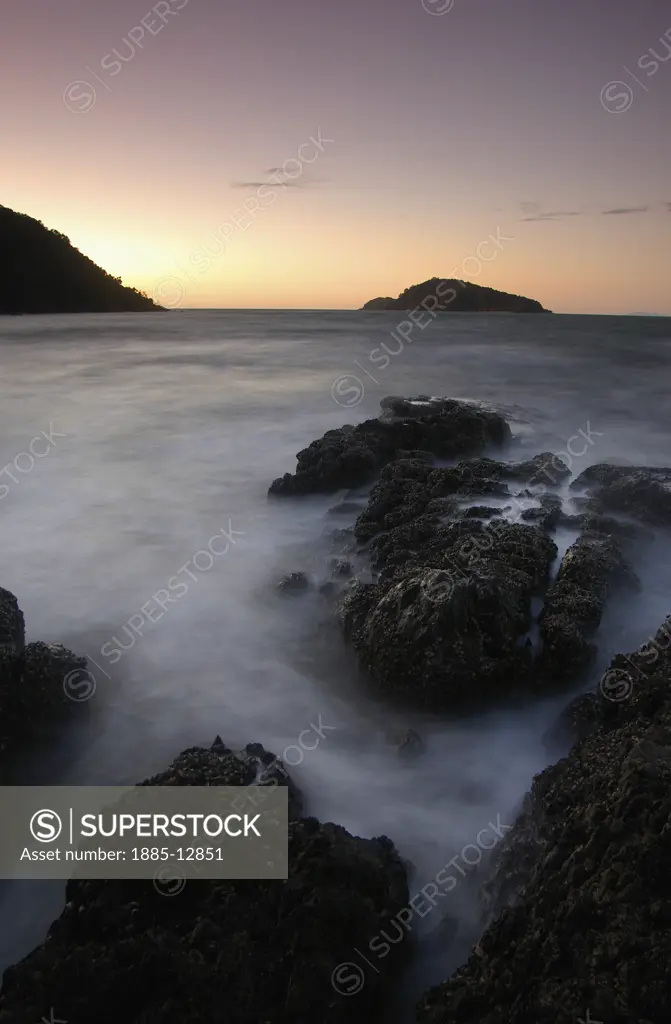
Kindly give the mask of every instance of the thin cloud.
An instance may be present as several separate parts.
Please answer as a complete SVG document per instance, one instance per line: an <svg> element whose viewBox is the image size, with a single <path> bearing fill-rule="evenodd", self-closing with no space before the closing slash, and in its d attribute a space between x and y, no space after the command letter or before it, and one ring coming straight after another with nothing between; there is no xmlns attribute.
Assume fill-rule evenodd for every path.
<svg viewBox="0 0 671 1024"><path fill-rule="evenodd" d="M625 215L636 214L646 212L649 210L649 206L643 206L639 207L617 208L602 211L603 215Z"/></svg>
<svg viewBox="0 0 671 1024"><path fill-rule="evenodd" d="M275 185L279 185L290 188L300 188L299 182L283 181L279 183L266 180L264 181L253 181L231 182L231 188L244 189L248 190L253 189L257 189L263 186Z"/></svg>
<svg viewBox="0 0 671 1024"><path fill-rule="evenodd" d="M581 216L581 211L549 211L542 213L535 213L532 215L521 218L521 220L526 222L535 221L556 221L568 217Z"/></svg>

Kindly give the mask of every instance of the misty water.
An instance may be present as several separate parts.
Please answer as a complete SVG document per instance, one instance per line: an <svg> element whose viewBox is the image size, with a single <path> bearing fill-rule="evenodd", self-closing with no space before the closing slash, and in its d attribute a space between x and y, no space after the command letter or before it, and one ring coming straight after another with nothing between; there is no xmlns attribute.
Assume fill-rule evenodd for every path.
<svg viewBox="0 0 671 1024"><path fill-rule="evenodd" d="M333 621L330 605L312 595L284 598L274 588L284 574L298 569L327 580L333 530L353 524L355 513L335 516L328 511L351 494L269 502L266 491L273 478L295 468L295 453L328 429L376 415L385 394L441 395L484 402L507 415L515 437L506 456L518 460L542 451L565 452L569 438L589 436L586 454L571 460L574 477L596 461L669 465L670 320L649 318L445 315L427 330L416 329L402 349L389 336L400 317L393 313L185 311L166 314L0 318L0 465L7 466L39 434L52 432L54 446L30 471L2 475L0 585L16 594L25 615L28 639L63 643L89 658L96 687L84 710L18 759L11 780L22 783L126 784L163 770L184 747L211 744L217 732L230 747L258 741L287 760L312 814L366 838L386 833L414 866L409 888L413 895L491 822L510 823L534 775L550 761L541 737L575 690L523 707L511 707L474 718L418 715L371 695ZM611 603L599 631L600 661L585 684L596 681L614 651L632 650L670 613L671 561L662 538L651 536L636 559L642 592ZM421 952L403 984L405 1006L430 984L443 979L464 959L477 935L473 887L464 883L412 927ZM63 906L64 883L21 883L0 887L0 968L14 962L37 944ZM427 749L416 759L401 759L390 736L410 728L422 735ZM443 914L455 915L462 925L456 942L440 941ZM137 636L126 624L150 605L153 611ZM561 553L576 537L564 529L555 538ZM167 589L173 598L161 611L152 596ZM380 357L383 341L394 355Z"/></svg>

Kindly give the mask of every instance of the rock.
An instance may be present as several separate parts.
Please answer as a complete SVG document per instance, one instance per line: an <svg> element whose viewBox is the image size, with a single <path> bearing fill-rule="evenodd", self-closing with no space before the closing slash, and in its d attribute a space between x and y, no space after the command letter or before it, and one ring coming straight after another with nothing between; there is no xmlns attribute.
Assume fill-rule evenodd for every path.
<svg viewBox="0 0 671 1024"><path fill-rule="evenodd" d="M387 584L358 589L348 596L344 613L346 629L362 663L374 681L387 696L402 696L414 705L433 710L453 710L457 704L476 704L509 695L515 686L528 679L531 666L530 653L516 644L518 636L530 627L529 596L532 582L526 573L499 563L481 571L473 569L462 577L449 570L427 567L400 573Z"/></svg>
<svg viewBox="0 0 671 1024"><path fill-rule="evenodd" d="M457 518L471 519L469 518L483 519L487 520L502 515L502 509L493 507L476 505L455 513ZM446 499L436 499L436 501L441 501Z"/></svg>
<svg viewBox="0 0 671 1024"><path fill-rule="evenodd" d="M357 520L355 529L358 538L363 541L427 514L435 515L436 519L450 510L450 503L490 495L509 497L508 481L523 481L544 489L542 494L536 495L530 490L530 495L539 497L548 523L558 521L561 505L559 497L545 493L550 477L559 483L571 471L552 453L542 453L532 459L519 463L505 463L486 458L465 460L450 468L436 468L418 460L396 460L384 468L371 491L368 506Z"/></svg>
<svg viewBox="0 0 671 1024"><path fill-rule="evenodd" d="M648 696L655 690L659 704L652 719L646 701L636 709L629 700L619 703L624 716L580 741L567 757L537 776L514 828L494 852L483 912L484 934L479 943L481 955L474 955L446 982L424 994L417 1012L417 1024L501 1024L574 1024L579 1019L621 1024L663 1024L671 1012L668 964L671 957L671 899L668 882L668 862L671 851L671 693L668 667L657 665L648 678Z"/></svg>
<svg viewBox="0 0 671 1024"><path fill-rule="evenodd" d="M618 728L638 715L653 721L667 698L666 688L659 685L659 678L671 677L671 616L657 631L635 651L628 654L617 654L601 677L595 690L578 696L565 708L546 736L546 742L551 750L561 745L565 747L597 732Z"/></svg>
<svg viewBox="0 0 671 1024"><path fill-rule="evenodd" d="M567 550L554 583L548 593L539 620L543 649L540 662L540 672L546 680L563 681L575 676L588 667L597 652L591 638L600 622L606 602L612 591L619 586L628 586L636 590L639 581L615 540L588 534L582 536Z"/></svg>
<svg viewBox="0 0 671 1024"><path fill-rule="evenodd" d="M422 739L414 729L409 729L400 734L395 734L390 737L390 741L397 749L399 755L403 757L414 757L423 752L424 748L424 744Z"/></svg>
<svg viewBox="0 0 671 1024"><path fill-rule="evenodd" d="M462 402L442 398L438 404L403 416L392 415L329 431L297 455L297 469L294 475L288 473L274 481L269 490L270 494L281 496L333 491L348 487L357 487L367 482L400 451L419 450L447 458L480 450L489 445L501 445L510 440L511 434L506 422L501 416ZM381 403L387 414L390 410L385 406L386 399Z"/></svg>
<svg viewBox="0 0 671 1024"><path fill-rule="evenodd" d="M40 727L73 709L93 695L95 687L86 669L87 661L61 645L34 642L19 648L5 647L0 658L0 757L14 745L25 740L38 731ZM23 617L21 616L21 629L20 638L22 643Z"/></svg>
<svg viewBox="0 0 671 1024"><path fill-rule="evenodd" d="M293 572L286 575L277 585L277 590L283 593L292 594L298 594L303 593L308 590L310 586L310 582L309 578L305 572Z"/></svg>
<svg viewBox="0 0 671 1024"><path fill-rule="evenodd" d="M0 588L0 651L13 654L19 652L23 649L25 641L25 628L24 617L19 607L16 597L7 590Z"/></svg>
<svg viewBox="0 0 671 1024"><path fill-rule="evenodd" d="M350 562L335 558L330 560L329 565L332 575L337 578L343 578L351 577L353 573L353 567Z"/></svg>
<svg viewBox="0 0 671 1024"><path fill-rule="evenodd" d="M620 512L654 525L671 526L671 468L624 467L605 464L598 464L588 467L570 486L577 488L587 487L595 498L600 511Z"/></svg>
<svg viewBox="0 0 671 1024"><path fill-rule="evenodd" d="M580 533L590 533L600 536L613 538L625 544L634 541L648 541L654 538L654 532L639 525L595 512L586 511L574 516L570 516L562 513L559 521L559 525L574 529Z"/></svg>
<svg viewBox="0 0 671 1024"><path fill-rule="evenodd" d="M384 837L370 840L351 837L343 828L311 818L292 819L289 828L289 881L188 880L182 891L168 899L148 881L69 881L66 892L67 906L44 943L4 975L0 1004L1 1024L22 1024L57 1018L72 1024L177 1024L207 1024L224 1019L231 1024L282 1024L317 1021L327 1024L367 1023L379 1016L384 998L399 964L400 946L365 975L365 985L355 999L348 999L341 975L351 973L351 961L407 903L409 894L403 865L390 840ZM166 772L146 782L153 785L243 785L259 762L274 757L257 744L236 755L218 741L214 750L186 750Z"/></svg>
<svg viewBox="0 0 671 1024"><path fill-rule="evenodd" d="M562 499L555 495L547 494L540 497L540 507L523 510L520 517L524 521L535 523L543 529L550 532L554 531L559 524L562 518Z"/></svg>

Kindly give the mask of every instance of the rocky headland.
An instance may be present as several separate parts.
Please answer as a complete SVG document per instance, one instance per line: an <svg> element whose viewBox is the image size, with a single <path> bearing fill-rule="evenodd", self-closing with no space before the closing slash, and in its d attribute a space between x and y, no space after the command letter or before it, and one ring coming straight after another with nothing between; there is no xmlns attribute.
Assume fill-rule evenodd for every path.
<svg viewBox="0 0 671 1024"><path fill-rule="evenodd" d="M536 300L478 285L458 279L444 279L435 277L418 284L414 285L404 291L395 299L391 297L378 297L369 301L361 308L365 311L381 311L390 310L409 311L417 309L426 312L470 312L483 313L496 312L525 313L550 313Z"/></svg>

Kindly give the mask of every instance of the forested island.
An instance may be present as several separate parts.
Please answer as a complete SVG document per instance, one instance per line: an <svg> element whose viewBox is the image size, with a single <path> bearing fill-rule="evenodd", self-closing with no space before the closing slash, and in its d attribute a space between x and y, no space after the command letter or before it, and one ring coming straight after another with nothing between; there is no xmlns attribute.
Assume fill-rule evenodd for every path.
<svg viewBox="0 0 671 1024"><path fill-rule="evenodd" d="M395 299L391 297L378 297L367 302L362 308L367 311L392 310L408 311L422 305L428 311L537 313L549 312L536 300L482 286L456 279L444 279L435 277L418 284L414 285L404 291Z"/></svg>
<svg viewBox="0 0 671 1024"><path fill-rule="evenodd" d="M163 309L143 292L123 285L121 279L112 276L75 248L67 237L59 231L47 228L43 222L0 205L0 314L123 312L157 311Z"/></svg>

